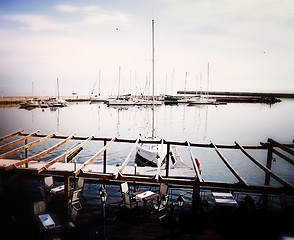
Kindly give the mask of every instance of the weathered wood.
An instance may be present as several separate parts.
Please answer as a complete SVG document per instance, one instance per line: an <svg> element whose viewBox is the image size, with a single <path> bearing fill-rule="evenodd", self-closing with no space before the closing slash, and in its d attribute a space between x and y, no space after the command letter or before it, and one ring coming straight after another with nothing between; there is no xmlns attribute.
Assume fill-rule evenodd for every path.
<svg viewBox="0 0 294 240"><path fill-rule="evenodd" d="M282 144L279 143L272 139L268 139L268 142L272 143L274 147L275 146L281 148L281 149L290 154L294 156L294 150L291 149Z"/></svg>
<svg viewBox="0 0 294 240"><path fill-rule="evenodd" d="M94 137L92 136L91 136L83 142L79 144L75 147L70 149L64 153L55 158L47 163L45 165L38 169L38 173L39 173L46 169L63 158L64 158L69 154L73 152L84 145Z"/></svg>
<svg viewBox="0 0 294 240"><path fill-rule="evenodd" d="M289 183L283 179L278 176L266 167L262 165L259 161L252 157L240 144L235 141L235 143L244 154L258 166L264 171L268 173L275 179L283 185L287 187L293 188L293 186Z"/></svg>
<svg viewBox="0 0 294 240"><path fill-rule="evenodd" d="M83 164L82 167L81 167L77 170L74 172L74 174L76 177L80 172L81 171L88 165L91 163L100 155L114 142L117 137L115 136L112 140L97 153Z"/></svg>
<svg viewBox="0 0 294 240"><path fill-rule="evenodd" d="M195 171L196 175L200 182L204 181L203 180L201 176L200 171L195 161L195 159L192 152L190 143L187 139L186 143L187 141L188 148L190 155L191 160Z"/></svg>
<svg viewBox="0 0 294 240"><path fill-rule="evenodd" d="M0 146L0 150L14 145L18 143L26 140L34 135L39 132L41 131L39 130L37 131L36 131L28 135L27 136L12 142L8 143L4 145Z"/></svg>
<svg viewBox="0 0 294 240"><path fill-rule="evenodd" d="M24 164L26 164L33 160L37 159L54 150L65 143L69 140L74 137L75 134L73 134L66 139L62 141L54 146L39 153L35 155L23 160L18 162L5 167L5 170L9 170L15 167L15 168Z"/></svg>
<svg viewBox="0 0 294 240"><path fill-rule="evenodd" d="M0 138L0 141L2 141L11 137L19 134L23 132L24 130L23 129L18 131L17 131L13 133Z"/></svg>
<svg viewBox="0 0 294 240"><path fill-rule="evenodd" d="M118 172L114 174L114 178L115 180L118 176L118 174L122 172L129 161L134 151L135 150L140 138L138 138L130 152L125 160L121 166L121 168L117 171Z"/></svg>
<svg viewBox="0 0 294 240"><path fill-rule="evenodd" d="M30 143L18 148L5 153L0 155L0 159L3 158L4 158L17 152L27 148L43 141L49 138L50 138L56 134L58 133L54 133L50 135L47 135L47 136L43 138Z"/></svg>
<svg viewBox="0 0 294 240"><path fill-rule="evenodd" d="M231 165L226 159L213 142L210 143L214 146L215 150L221 159L228 168L238 180L242 184L247 186L248 185L247 183L240 175Z"/></svg>

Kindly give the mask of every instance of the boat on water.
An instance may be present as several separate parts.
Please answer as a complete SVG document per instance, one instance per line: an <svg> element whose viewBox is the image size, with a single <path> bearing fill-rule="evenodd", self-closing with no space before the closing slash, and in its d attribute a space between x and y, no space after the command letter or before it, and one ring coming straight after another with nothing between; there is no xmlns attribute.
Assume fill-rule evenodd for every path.
<svg viewBox="0 0 294 240"><path fill-rule="evenodd" d="M100 94L100 83L101 75L101 71L99 68L99 74L98 89L98 94L97 94L93 96L93 94L96 84L97 80L95 81L91 94L90 99L90 103L97 102L103 102L103 103L108 101L108 98L106 97L102 97Z"/></svg>
<svg viewBox="0 0 294 240"><path fill-rule="evenodd" d="M61 99L57 99L56 97L50 97L48 101L47 102L48 106L51 107L63 107L67 106L67 102L66 101Z"/></svg>
<svg viewBox="0 0 294 240"><path fill-rule="evenodd" d="M178 104L179 100L180 101L184 99L180 96L165 95L164 99L164 103L167 104Z"/></svg>
<svg viewBox="0 0 294 240"><path fill-rule="evenodd" d="M137 149L135 162L140 166L147 166L160 167L162 164L167 152L167 146L164 144L154 143L150 142L152 143L142 143L137 146ZM155 61L154 60L154 18L152 21L152 79L153 83L152 94L152 135L150 140L156 142L161 139L159 139L154 137L154 108L155 104L154 93L154 77L155 73L154 68Z"/></svg>
<svg viewBox="0 0 294 240"><path fill-rule="evenodd" d="M189 106L194 105L216 105L220 104L214 99L211 99L206 97L200 96L196 96L188 100L188 104Z"/></svg>
<svg viewBox="0 0 294 240"><path fill-rule="evenodd" d="M24 100L20 103L20 107L23 108L34 108L39 107L39 100L36 98L32 98L34 99L28 99Z"/></svg>
<svg viewBox="0 0 294 240"><path fill-rule="evenodd" d="M120 96L113 100L109 101L108 101L107 105L109 106L114 105L135 105L136 103L131 96L125 95L124 96Z"/></svg>

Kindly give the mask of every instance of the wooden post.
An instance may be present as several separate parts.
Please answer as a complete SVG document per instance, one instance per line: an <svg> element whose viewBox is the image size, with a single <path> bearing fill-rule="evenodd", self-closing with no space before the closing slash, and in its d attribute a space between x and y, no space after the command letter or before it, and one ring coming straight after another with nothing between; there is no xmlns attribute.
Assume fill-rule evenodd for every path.
<svg viewBox="0 0 294 240"><path fill-rule="evenodd" d="M70 215L71 211L70 206L70 179L68 175L64 175L64 187L65 185L64 192L65 200L65 204L67 211L66 210L67 215L67 219L70 219Z"/></svg>
<svg viewBox="0 0 294 240"><path fill-rule="evenodd" d="M166 163L166 176L168 179L169 173L169 157L170 149L170 145L168 142L167 146L167 150Z"/></svg>
<svg viewBox="0 0 294 240"><path fill-rule="evenodd" d="M107 152L106 151L108 150L105 149L103 157L103 173L106 174L106 170L107 160ZM104 148L107 144L107 140L104 140Z"/></svg>
<svg viewBox="0 0 294 240"><path fill-rule="evenodd" d="M28 158L28 148L25 148L25 158ZM29 144L28 143L28 139L25 139L25 145ZM28 168L28 163L27 164L26 162L25 167Z"/></svg>
<svg viewBox="0 0 294 240"><path fill-rule="evenodd" d="M266 167L270 170L271 170L273 154L273 145L269 140L268 143L268 147L267 158ZM262 206L265 210L267 207L268 199L268 195L269 194L265 193L262 196L263 198ZM268 186L270 185L270 175L267 171L265 174L265 185Z"/></svg>
<svg viewBox="0 0 294 240"><path fill-rule="evenodd" d="M198 177L194 182L193 187L192 205L193 210L197 210L198 207L201 206L200 188L200 181Z"/></svg>

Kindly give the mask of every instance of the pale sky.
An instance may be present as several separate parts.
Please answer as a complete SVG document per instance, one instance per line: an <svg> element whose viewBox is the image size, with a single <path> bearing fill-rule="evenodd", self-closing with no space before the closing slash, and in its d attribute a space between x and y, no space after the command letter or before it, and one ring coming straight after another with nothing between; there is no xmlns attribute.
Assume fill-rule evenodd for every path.
<svg viewBox="0 0 294 240"><path fill-rule="evenodd" d="M175 94L177 90L183 90L185 86L185 73L187 72L186 90L207 90L208 66L209 62L209 90L224 91L294 92L294 0L288 0L125 0L78 0L74 1L64 0L41 1L37 0L0 0L0 91L5 96L15 96L39 95L54 96L57 92L56 81L58 77L61 95L71 95L74 91L81 95L90 95L101 68L101 95L118 94L119 65L121 68L120 93L147 94L151 69L151 20L155 19L155 56L156 60L155 93Z"/></svg>

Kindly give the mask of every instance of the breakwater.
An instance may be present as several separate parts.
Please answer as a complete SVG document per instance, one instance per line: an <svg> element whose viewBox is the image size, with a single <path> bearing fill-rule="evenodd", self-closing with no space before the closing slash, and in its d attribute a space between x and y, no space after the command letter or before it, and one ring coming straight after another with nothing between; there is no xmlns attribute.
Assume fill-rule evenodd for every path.
<svg viewBox="0 0 294 240"><path fill-rule="evenodd" d="M275 93L257 92L238 92L220 91L187 91L179 90L178 89L177 94L184 94L197 95L195 94L205 95L205 94L213 96L222 96L249 97L266 97L285 98L294 98L294 93Z"/></svg>

